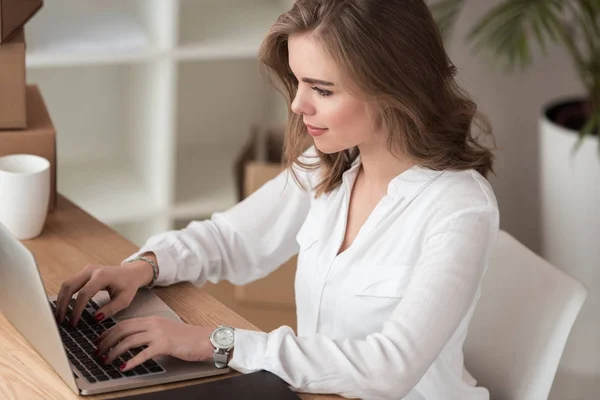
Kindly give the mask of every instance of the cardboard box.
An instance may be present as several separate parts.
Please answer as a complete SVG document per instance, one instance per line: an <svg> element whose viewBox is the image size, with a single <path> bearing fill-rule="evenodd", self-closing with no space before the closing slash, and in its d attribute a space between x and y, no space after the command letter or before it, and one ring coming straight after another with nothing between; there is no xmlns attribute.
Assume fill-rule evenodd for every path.
<svg viewBox="0 0 600 400"><path fill-rule="evenodd" d="M36 14L43 5L43 0L0 0L0 45L7 41L30 19Z"/></svg>
<svg viewBox="0 0 600 400"><path fill-rule="evenodd" d="M276 177L283 169L283 132L278 128L268 129L264 135L259 134L258 128L253 128L249 139L239 155L235 166L240 200L248 196L270 180ZM240 304L245 305L262 304L282 310L295 310L294 282L298 257L294 256L275 271L266 277L246 285L234 287L234 298ZM264 154L263 160L259 160L258 153Z"/></svg>
<svg viewBox="0 0 600 400"><path fill-rule="evenodd" d="M31 154L40 156L49 160L51 164L51 192L49 206L49 211L55 210L56 202L56 167L57 163L56 156L56 132L45 105L43 98L39 89L36 85L29 85L26 87L27 111L27 120L28 128L25 130L8 130L0 131L0 156L12 154Z"/></svg>
<svg viewBox="0 0 600 400"><path fill-rule="evenodd" d="M26 127L26 101L25 96L26 74L25 55L26 57L26 46L24 32L21 28L14 38L0 46L0 129L22 129Z"/></svg>
<svg viewBox="0 0 600 400"><path fill-rule="evenodd" d="M273 178L281 171L284 160L283 152L284 136L284 127L272 127L263 132L258 127L253 126L248 139L241 150L236 160L234 168L238 201L242 200L269 180Z"/></svg>

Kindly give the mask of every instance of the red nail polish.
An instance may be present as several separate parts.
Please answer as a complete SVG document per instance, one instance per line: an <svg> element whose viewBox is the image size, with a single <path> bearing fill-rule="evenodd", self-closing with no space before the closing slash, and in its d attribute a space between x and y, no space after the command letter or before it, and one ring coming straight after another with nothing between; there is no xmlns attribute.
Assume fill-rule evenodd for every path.
<svg viewBox="0 0 600 400"><path fill-rule="evenodd" d="M99 322L104 319L104 315L103 313L99 313L97 314L96 315L96 320Z"/></svg>
<svg viewBox="0 0 600 400"><path fill-rule="evenodd" d="M125 369L126 367L126 363L125 363L123 364L118 368L121 370L121 371Z"/></svg>

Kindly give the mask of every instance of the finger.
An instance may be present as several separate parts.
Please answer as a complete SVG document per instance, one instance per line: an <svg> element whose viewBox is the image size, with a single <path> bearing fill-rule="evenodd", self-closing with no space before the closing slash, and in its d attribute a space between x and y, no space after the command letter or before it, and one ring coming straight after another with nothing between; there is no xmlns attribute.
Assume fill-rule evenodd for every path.
<svg viewBox="0 0 600 400"><path fill-rule="evenodd" d="M70 279L62 283L57 299L57 319L60 324L64 320L69 302L74 294L80 290L88 281L90 279L91 273L94 267L88 266Z"/></svg>
<svg viewBox="0 0 600 400"><path fill-rule="evenodd" d="M110 351L104 360L104 364L110 364L114 362L118 356L133 348L139 347L146 344L150 343L152 338L152 334L147 331L137 333L127 337L121 341L114 347Z"/></svg>
<svg viewBox="0 0 600 400"><path fill-rule="evenodd" d="M127 337L147 330L145 325L138 318L137 321L129 320L119 323L102 334L99 338L97 349L97 354L103 354L113 347L117 345L117 343Z"/></svg>
<svg viewBox="0 0 600 400"><path fill-rule="evenodd" d="M146 349L139 353L120 367L121 372L125 372L134 368L149 360L161 355L165 355L158 350L158 346L150 344Z"/></svg>
<svg viewBox="0 0 600 400"><path fill-rule="evenodd" d="M107 279L105 274L96 274L92 273L89 281L79 290L77 298L71 317L71 323L74 327L79 320L81 315L89 300L101 290L108 286L109 280Z"/></svg>
<svg viewBox="0 0 600 400"><path fill-rule="evenodd" d="M95 314L98 323L104 319L109 318L113 316L120 311L126 308L131 302L136 292L130 294L127 292L121 291L116 293L116 296L109 302L98 309Z"/></svg>

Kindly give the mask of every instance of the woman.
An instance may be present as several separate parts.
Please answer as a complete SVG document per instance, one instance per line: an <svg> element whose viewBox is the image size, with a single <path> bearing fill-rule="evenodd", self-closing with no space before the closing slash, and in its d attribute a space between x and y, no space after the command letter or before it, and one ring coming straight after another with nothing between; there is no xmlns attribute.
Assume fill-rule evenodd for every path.
<svg viewBox="0 0 600 400"><path fill-rule="evenodd" d="M462 346L480 290L480 285L500 223L495 195L485 177L492 169L492 153L473 138L470 125L478 121L490 132L473 102L459 89L454 79L455 70L446 54L436 26L423 0L297 0L291 10L281 16L268 33L260 49L260 61L270 70L290 106L285 145L287 169L243 202L205 221L192 222L186 229L156 235L119 267L91 266L63 284L59 296L59 321L64 318L67 302L76 291L80 292L72 319L75 324L86 301L101 289L108 290L113 300L96 312L99 320L127 307L139 287L189 281L199 285L226 279L240 285L264 277L299 251L296 285L298 336L288 326L266 333L236 329L233 350L227 354L230 367L245 373L261 369L276 373L297 391L338 394L369 399L488 400L489 392L479 386L463 366ZM154 356L167 354L188 360L212 360L214 348L208 338L215 327L200 327L154 318L122 321L99 337L99 354L109 363L130 347L149 346L124 366L125 371Z"/></svg>

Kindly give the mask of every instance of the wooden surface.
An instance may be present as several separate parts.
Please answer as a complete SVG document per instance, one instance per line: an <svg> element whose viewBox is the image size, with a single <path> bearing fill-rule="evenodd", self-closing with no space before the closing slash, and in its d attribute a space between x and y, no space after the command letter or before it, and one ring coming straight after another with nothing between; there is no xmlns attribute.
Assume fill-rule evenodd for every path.
<svg viewBox="0 0 600 400"><path fill-rule="evenodd" d="M37 260L42 278L48 294L56 295L62 282L70 277L89 264L119 265L122 260L137 250L136 246L80 209L62 196L58 197L57 210L49 215L43 232L38 238L23 242L31 251ZM79 398L0 313L0 399L15 400L66 400ZM180 315L185 322L197 325L212 326L225 324L240 328L257 330L256 327L192 284L186 283L153 290ZM223 376L207 378L101 395L80 397L88 399L107 399L226 378L237 374L235 372ZM322 396L301 394L303 400L340 399L336 396Z"/></svg>

